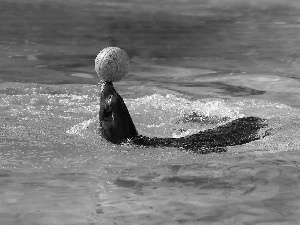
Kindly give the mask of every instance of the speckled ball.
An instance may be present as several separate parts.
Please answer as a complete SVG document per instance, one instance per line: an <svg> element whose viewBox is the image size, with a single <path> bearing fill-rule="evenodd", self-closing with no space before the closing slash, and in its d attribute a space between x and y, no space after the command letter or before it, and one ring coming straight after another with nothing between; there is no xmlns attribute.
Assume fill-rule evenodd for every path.
<svg viewBox="0 0 300 225"><path fill-rule="evenodd" d="M102 50L97 56L95 60L95 69L97 73L100 78L101 79L108 82L116 82L122 80L128 73L130 69L129 60L127 53L123 50L117 47L107 47Z"/></svg>

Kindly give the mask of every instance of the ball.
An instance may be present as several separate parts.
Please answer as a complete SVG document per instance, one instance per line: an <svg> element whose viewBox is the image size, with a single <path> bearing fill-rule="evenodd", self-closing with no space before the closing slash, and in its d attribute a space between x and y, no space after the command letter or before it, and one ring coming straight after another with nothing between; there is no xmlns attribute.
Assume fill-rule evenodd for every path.
<svg viewBox="0 0 300 225"><path fill-rule="evenodd" d="M95 60L95 68L96 72L100 78L101 79L108 82L114 82L122 80L128 73L130 69L129 60L127 53L123 50L117 47L107 47L102 50L97 56Z"/></svg>

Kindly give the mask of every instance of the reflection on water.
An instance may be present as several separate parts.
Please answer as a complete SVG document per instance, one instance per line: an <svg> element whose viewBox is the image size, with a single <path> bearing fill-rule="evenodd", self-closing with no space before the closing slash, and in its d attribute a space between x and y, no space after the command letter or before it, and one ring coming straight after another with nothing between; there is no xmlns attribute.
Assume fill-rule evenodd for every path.
<svg viewBox="0 0 300 225"><path fill-rule="evenodd" d="M0 3L0 157L0 224L221 224L299 224L299 195L300 103L299 60L300 6L298 1L236 1L232 0L182 1L109 1L9 0ZM123 145L113 145L105 141L97 134L98 120L98 80L93 68L94 58L103 47L118 46L128 51L131 63L131 72L126 79L115 84L117 90L123 96L139 133L150 136L178 137L215 127L242 116L256 116L267 119L270 136L241 146L230 147L227 153L199 155L173 148L146 148Z"/></svg>
<svg viewBox="0 0 300 225"><path fill-rule="evenodd" d="M226 1L216 0L204 1L200 3L192 1L159 1L151 2L132 0L125 3L121 1L99 1L91 0L82 2L77 0L63 2L56 0L47 1L29 0L25 1L14 0L1 2L0 7L2 12L0 16L0 58L13 57L9 60L1 60L1 67L2 79L11 80L14 75L14 80L49 83L62 82L85 82L96 83L92 80L69 78L69 73L80 72L86 72L94 74L92 65L95 56L103 48L107 46L119 46L127 51L131 58L141 58L147 61L152 60L156 63L231 72L264 73L273 73L299 78L299 33L300 25L299 2L290 0L284 3L277 1L242 1Z"/></svg>
<svg viewBox="0 0 300 225"><path fill-rule="evenodd" d="M96 174L94 170L83 169L79 171L68 169L61 171L34 172L26 174L15 171L9 177L0 179L7 183L1 185L3 189L1 197L1 221L6 224L24 223L29 224L58 224L91 223L108 224L112 222L124 224L129 223L138 224L142 222L154 224L159 223L198 223L202 224L223 222L229 224L235 221L239 223L278 223L297 224L298 205L299 197L293 190L299 186L299 171L288 161L270 161L264 159L257 163L257 159L251 160L240 159L236 157L228 157L221 163L208 157L208 163L200 159L201 164L197 163L183 166L175 165L157 167L153 170L149 168L131 167L121 170L107 170L111 176L109 180L105 174L101 176Z"/></svg>

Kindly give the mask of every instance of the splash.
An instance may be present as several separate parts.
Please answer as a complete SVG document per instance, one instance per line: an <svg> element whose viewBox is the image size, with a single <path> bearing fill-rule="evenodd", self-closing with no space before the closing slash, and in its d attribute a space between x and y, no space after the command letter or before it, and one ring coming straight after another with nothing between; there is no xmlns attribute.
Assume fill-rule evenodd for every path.
<svg viewBox="0 0 300 225"><path fill-rule="evenodd" d="M231 107L225 100L207 99L192 101L182 97L178 97L172 94L168 94L164 96L159 94L152 94L154 95L146 96L141 98L128 100L127 103L129 110L133 112L133 118L138 121L137 128L148 135L153 136L153 134L163 137L178 137L187 135L219 125L223 123L244 116L240 113L241 109L240 107Z"/></svg>
<svg viewBox="0 0 300 225"><path fill-rule="evenodd" d="M50 165L77 165L81 162L89 163L95 159L100 163L124 163L135 164L142 160L157 160L166 161L183 160L180 152L176 150L162 150L150 149L146 151L134 150L134 147L125 145L117 146L107 143L97 134L98 122L98 87L93 85L47 85L12 83L1 83L0 88L0 135L2 151L0 155L2 165L36 165L40 166L46 163L53 163ZM300 148L299 135L300 125L299 110L280 103L275 103L259 100L251 100L239 98L227 99L205 99L189 100L187 96L164 93L165 94L151 94L136 98L124 99L139 133L147 136L168 137L181 137L219 126L232 120L245 116L255 116L268 119L268 128L272 134L268 137L233 149L233 151L252 152L257 154L295 150ZM151 91L157 93L157 87ZM116 149L122 154L115 154Z"/></svg>

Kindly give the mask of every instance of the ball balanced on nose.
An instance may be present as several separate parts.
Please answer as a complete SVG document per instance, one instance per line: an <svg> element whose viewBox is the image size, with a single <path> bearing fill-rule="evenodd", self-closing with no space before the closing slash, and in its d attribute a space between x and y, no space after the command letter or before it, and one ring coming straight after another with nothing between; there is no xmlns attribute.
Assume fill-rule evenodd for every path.
<svg viewBox="0 0 300 225"><path fill-rule="evenodd" d="M108 82L116 82L122 80L128 73L130 69L129 60L127 53L123 50L117 47L107 47L102 50L97 56L95 60L95 69L97 73L101 80Z"/></svg>
<svg viewBox="0 0 300 225"><path fill-rule="evenodd" d="M100 102L99 119L100 125L99 130L102 137L108 141L114 143L119 143L128 138L132 138L138 134L125 103L122 98L117 92L114 88L113 83L122 79L128 74L129 70L129 58L125 51L117 47L107 47L102 50L97 56L95 60L95 69L97 73L101 80L100 85Z"/></svg>

